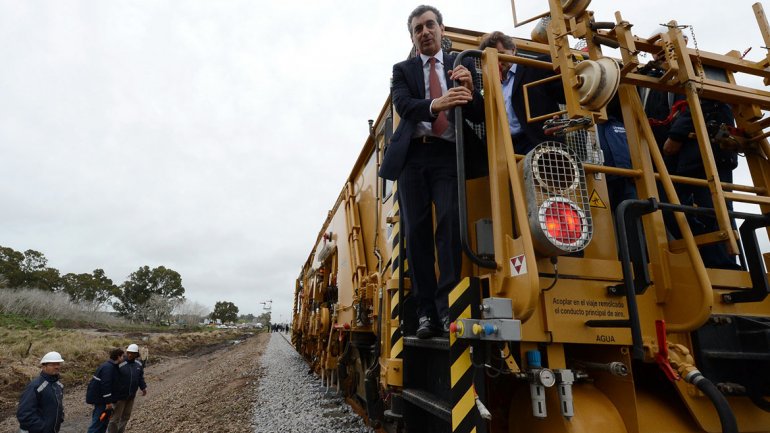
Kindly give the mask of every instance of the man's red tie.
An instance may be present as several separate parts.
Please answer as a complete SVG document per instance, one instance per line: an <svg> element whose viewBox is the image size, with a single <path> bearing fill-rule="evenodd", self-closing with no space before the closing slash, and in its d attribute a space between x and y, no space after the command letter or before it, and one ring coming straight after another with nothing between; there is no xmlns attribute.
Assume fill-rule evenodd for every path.
<svg viewBox="0 0 770 433"><path fill-rule="evenodd" d="M435 66L436 62L436 58L432 56L429 60L431 64L429 74L429 78L430 98L435 99L441 97L443 93ZM448 126L448 122L445 111L441 111L432 125L432 131L435 136L440 137L444 132Z"/></svg>

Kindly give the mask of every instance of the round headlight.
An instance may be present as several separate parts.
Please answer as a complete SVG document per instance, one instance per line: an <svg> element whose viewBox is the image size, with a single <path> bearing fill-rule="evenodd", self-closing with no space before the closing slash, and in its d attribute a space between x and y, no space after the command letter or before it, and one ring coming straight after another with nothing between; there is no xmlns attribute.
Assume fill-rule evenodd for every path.
<svg viewBox="0 0 770 433"><path fill-rule="evenodd" d="M561 197L553 197L543 202L539 210L539 220L544 233L551 243L563 250L568 251L576 251L582 249L585 245L589 238L589 225L584 211L568 199Z"/></svg>
<svg viewBox="0 0 770 433"><path fill-rule="evenodd" d="M532 163L532 171L533 177L541 187L546 189L552 193L562 195L566 191L573 190L579 187L580 183L580 172L578 164L569 152L559 147L544 146L535 150Z"/></svg>

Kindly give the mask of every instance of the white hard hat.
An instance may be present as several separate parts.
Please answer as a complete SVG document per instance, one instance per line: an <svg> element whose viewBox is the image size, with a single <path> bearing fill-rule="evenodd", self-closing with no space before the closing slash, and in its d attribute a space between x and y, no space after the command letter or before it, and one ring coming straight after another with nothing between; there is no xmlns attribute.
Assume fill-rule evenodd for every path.
<svg viewBox="0 0 770 433"><path fill-rule="evenodd" d="M139 353L139 349L138 345L134 344L131 344L127 347L126 352Z"/></svg>
<svg viewBox="0 0 770 433"><path fill-rule="evenodd" d="M53 363L63 363L64 361L61 356L60 353L53 351L55 352L50 352L46 354L41 358L40 363L40 364Z"/></svg>

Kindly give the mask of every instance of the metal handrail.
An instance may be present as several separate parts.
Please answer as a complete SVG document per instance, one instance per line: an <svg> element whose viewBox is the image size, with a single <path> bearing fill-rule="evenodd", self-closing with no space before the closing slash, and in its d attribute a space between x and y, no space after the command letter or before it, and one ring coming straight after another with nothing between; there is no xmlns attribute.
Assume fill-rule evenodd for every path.
<svg viewBox="0 0 770 433"><path fill-rule="evenodd" d="M644 354L639 311L635 296L644 292L644 287L639 287L639 283L647 284L646 279L636 280L627 236L627 225L637 226L641 216L658 210L683 212L689 214L714 216L716 212L713 208L706 208L659 202L653 198L645 200L632 199L621 202L616 211L617 217L618 251L623 273L625 293L629 320L589 320L586 325L592 327L627 327L631 329L632 343L632 359L643 360ZM761 302L770 294L770 288L755 230L770 225L770 214L761 215L732 211L727 211L731 218L744 220L740 230L746 254L746 261L752 282L752 289L736 291L722 294L721 298L724 303ZM647 266L642 257L642 265ZM644 254L637 254L639 258Z"/></svg>
<svg viewBox="0 0 770 433"><path fill-rule="evenodd" d="M460 240L463 250L470 260L479 266L490 269L496 269L497 265L495 260L484 259L478 256L472 249L469 242L468 226L466 182L463 126L464 120L462 113L462 106L455 107L454 118L456 141L457 175L458 185L458 205L460 232ZM470 57L481 58L481 50L466 50L457 55L453 67L459 66L466 57ZM456 79L454 85L458 85Z"/></svg>

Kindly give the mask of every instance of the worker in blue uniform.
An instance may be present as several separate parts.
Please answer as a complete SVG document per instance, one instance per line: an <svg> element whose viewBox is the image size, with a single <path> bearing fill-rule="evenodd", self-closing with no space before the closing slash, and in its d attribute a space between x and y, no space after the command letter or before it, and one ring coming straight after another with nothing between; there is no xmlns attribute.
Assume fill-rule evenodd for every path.
<svg viewBox="0 0 770 433"><path fill-rule="evenodd" d="M22 433L58 433L64 420L63 391L64 386L59 380L60 369L64 361L58 352L50 352L43 356L40 362L41 368L41 373L27 385L21 396L17 410L17 418Z"/></svg>

